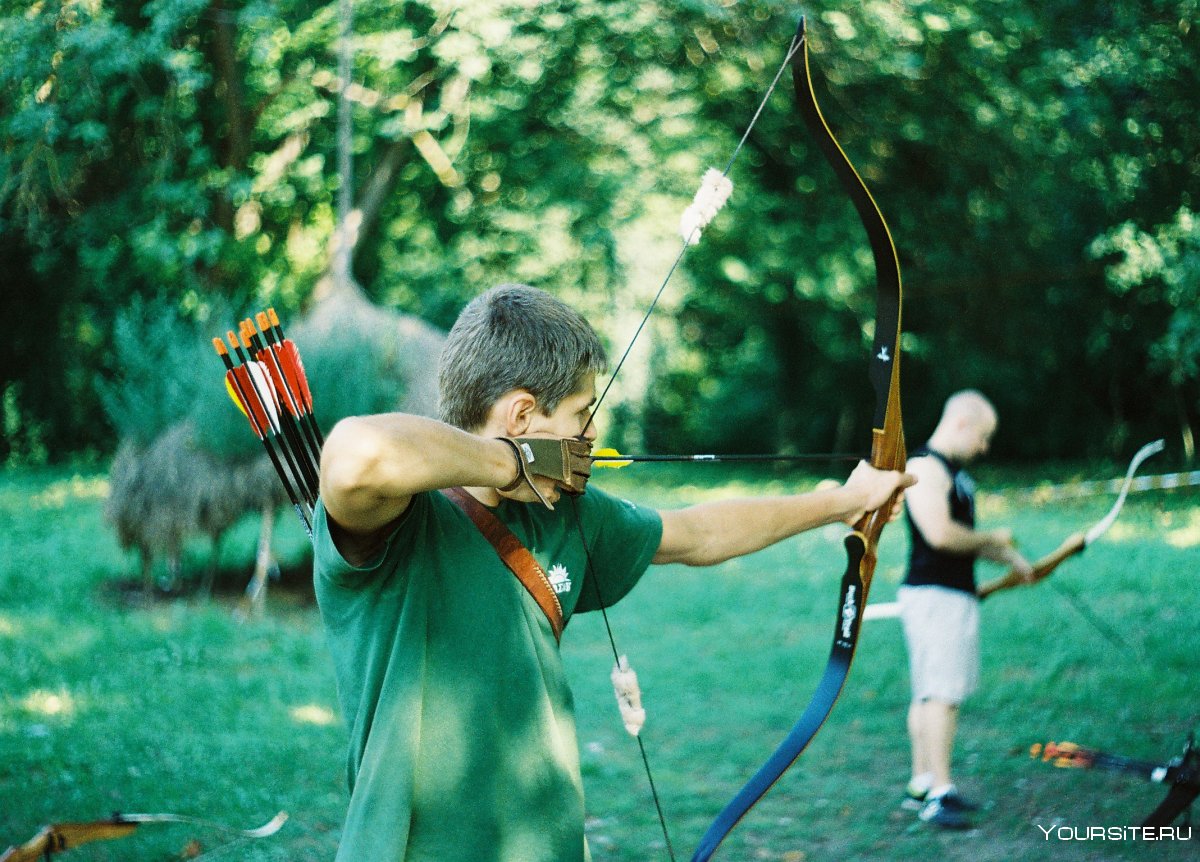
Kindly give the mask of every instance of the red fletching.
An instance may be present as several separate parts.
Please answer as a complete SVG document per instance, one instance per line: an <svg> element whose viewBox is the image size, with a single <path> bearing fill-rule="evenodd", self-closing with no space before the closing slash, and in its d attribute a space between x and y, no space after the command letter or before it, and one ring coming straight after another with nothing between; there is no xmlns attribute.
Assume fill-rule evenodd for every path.
<svg viewBox="0 0 1200 862"><path fill-rule="evenodd" d="M1071 742L1058 743L1051 741L1045 745L1041 758L1044 762L1048 762L1059 768L1086 768L1095 764L1096 752L1092 750Z"/></svg>
<svg viewBox="0 0 1200 862"><path fill-rule="evenodd" d="M246 405L239 388L243 384L235 378L235 373L232 368L225 374L225 388L230 398L241 413L246 416L253 432L260 440L264 438L265 433L248 410Z"/></svg>
<svg viewBox="0 0 1200 862"><path fill-rule="evenodd" d="M296 415L290 404L290 400L284 394L284 385L300 402L299 406L302 412L312 413L313 402L306 375L298 348L290 339L284 339L281 344L273 345L259 352L258 357L270 370L272 382L280 396L280 400L289 405L289 411ZM272 351L285 379L281 382L275 362L270 361L267 355L267 349Z"/></svg>

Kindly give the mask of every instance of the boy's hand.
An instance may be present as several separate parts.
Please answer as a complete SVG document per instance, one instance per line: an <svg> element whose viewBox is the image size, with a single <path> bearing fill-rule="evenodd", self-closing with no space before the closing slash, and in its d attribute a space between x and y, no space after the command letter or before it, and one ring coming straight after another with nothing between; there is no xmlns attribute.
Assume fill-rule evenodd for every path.
<svg viewBox="0 0 1200 862"><path fill-rule="evenodd" d="M549 480L551 488L578 495L583 493L591 472L591 441L579 438L535 437L500 437L512 448L517 461L518 474L514 482L498 490L502 492L510 492L525 484L532 491L536 499L552 510L553 506L543 490L538 487L540 477Z"/></svg>
<svg viewBox="0 0 1200 862"><path fill-rule="evenodd" d="M861 460L843 486L847 490L852 491L857 499L861 500L861 505L844 520L852 526L866 514L883 506L895 495L897 495L888 514L889 521L898 517L902 510L903 502L903 490L916 483L916 477L901 471L886 471L875 468L865 461Z"/></svg>

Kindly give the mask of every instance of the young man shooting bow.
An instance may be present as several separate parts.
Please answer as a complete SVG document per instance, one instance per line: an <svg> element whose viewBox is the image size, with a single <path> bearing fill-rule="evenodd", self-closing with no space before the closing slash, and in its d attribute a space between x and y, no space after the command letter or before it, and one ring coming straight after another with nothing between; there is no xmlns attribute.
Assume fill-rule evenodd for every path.
<svg viewBox="0 0 1200 862"><path fill-rule="evenodd" d="M789 496L721 501L659 513L588 486L596 377L607 361L599 338L582 317L546 293L521 285L504 285L479 296L464 309L449 335L440 365L440 421L397 413L343 419L323 446L320 502L315 515L315 587L335 666L341 705L352 735L348 761L351 796L338 862L581 862L589 858L584 835L584 802L572 702L556 636L573 614L611 605L628 593L651 563L707 566L755 551L801 532L879 508L914 479L859 464L842 487ZM554 599L522 582L499 555L514 550L512 539L488 540L483 531L506 528L547 573Z"/></svg>

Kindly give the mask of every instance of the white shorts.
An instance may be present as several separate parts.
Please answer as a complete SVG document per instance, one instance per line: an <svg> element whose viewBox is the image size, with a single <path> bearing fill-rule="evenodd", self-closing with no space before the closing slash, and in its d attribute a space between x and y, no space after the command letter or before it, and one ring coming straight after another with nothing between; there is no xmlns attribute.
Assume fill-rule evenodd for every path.
<svg viewBox="0 0 1200 862"><path fill-rule="evenodd" d="M980 667L979 632L979 601L975 596L962 591L936 586L905 586L898 589L898 600L909 659L913 701L933 700L958 705L978 687Z"/></svg>

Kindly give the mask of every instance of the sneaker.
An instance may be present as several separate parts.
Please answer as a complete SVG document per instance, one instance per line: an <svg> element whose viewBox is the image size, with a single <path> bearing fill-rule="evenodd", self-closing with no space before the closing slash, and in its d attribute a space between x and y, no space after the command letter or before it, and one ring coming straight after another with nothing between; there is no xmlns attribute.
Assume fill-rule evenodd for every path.
<svg viewBox="0 0 1200 862"><path fill-rule="evenodd" d="M971 825L965 811L955 804L956 794L948 793L942 796L929 798L924 803L918 813L918 817L921 821L943 829L968 829Z"/></svg>
<svg viewBox="0 0 1200 862"><path fill-rule="evenodd" d="M979 805L959 795L956 789L952 789L942 796L943 804L949 807L953 807L963 812L975 812L981 809Z"/></svg>

